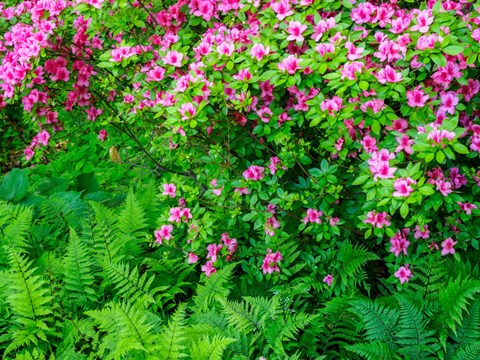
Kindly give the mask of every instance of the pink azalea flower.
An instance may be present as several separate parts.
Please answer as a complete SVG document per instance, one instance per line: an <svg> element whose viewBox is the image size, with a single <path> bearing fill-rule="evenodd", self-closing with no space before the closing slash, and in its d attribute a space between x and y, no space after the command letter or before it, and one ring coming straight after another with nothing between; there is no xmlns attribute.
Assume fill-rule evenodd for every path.
<svg viewBox="0 0 480 360"><path fill-rule="evenodd" d="M205 275L208 277L210 277L212 273L213 273L217 272L216 268L213 266L212 261L207 261L206 264L201 267L202 272L205 272Z"/></svg>
<svg viewBox="0 0 480 360"><path fill-rule="evenodd" d="M421 227L417 225L416 226L414 230L414 238L417 239L421 238L426 239L428 239L430 235L430 232L428 228L428 225L424 225Z"/></svg>
<svg viewBox="0 0 480 360"><path fill-rule="evenodd" d="M411 27L410 31L414 32L427 33L429 30L430 25L432 24L434 19L432 15L432 10L425 10L419 12L416 17L417 24Z"/></svg>
<svg viewBox="0 0 480 360"><path fill-rule="evenodd" d="M275 235L275 231L274 230L280 227L280 223L279 222L275 217L276 216L271 216L273 217L268 218L265 225L265 233L270 236L274 236Z"/></svg>
<svg viewBox="0 0 480 360"><path fill-rule="evenodd" d="M408 266L409 265L406 265L401 267L395 272L394 276L399 279L401 284L402 284L409 281L409 279L413 277L413 275L411 271Z"/></svg>
<svg viewBox="0 0 480 360"><path fill-rule="evenodd" d="M101 140L103 143L108 135L107 131L104 129L102 129L102 131L101 129L97 138Z"/></svg>
<svg viewBox="0 0 480 360"><path fill-rule="evenodd" d="M158 230L154 232L156 240L157 243L162 244L163 242L161 241L166 240L170 240L172 237L173 226L171 225L164 225Z"/></svg>
<svg viewBox="0 0 480 360"><path fill-rule="evenodd" d="M427 136L427 140L433 140L433 142L437 144L441 144L443 140L443 139L447 139L449 141L454 140L452 139L456 136L454 132L452 132L445 130L432 130Z"/></svg>
<svg viewBox="0 0 480 360"><path fill-rule="evenodd" d="M196 113L196 107L191 103L186 103L182 105L178 111L182 116L182 120L187 120L190 118L194 117Z"/></svg>
<svg viewBox="0 0 480 360"><path fill-rule="evenodd" d="M341 75L342 73L341 79L348 78L346 79L352 80L356 80L357 78L357 73L361 73L365 65L361 62L350 62L352 63L348 63L344 64L343 69L341 69Z"/></svg>
<svg viewBox="0 0 480 360"><path fill-rule="evenodd" d="M241 195L245 195L250 194L250 190L247 188L243 187L239 187L234 190L235 193L239 193Z"/></svg>
<svg viewBox="0 0 480 360"><path fill-rule="evenodd" d="M163 195L172 197L173 198L177 197L176 196L176 186L173 184L163 184L163 186L164 190Z"/></svg>
<svg viewBox="0 0 480 360"><path fill-rule="evenodd" d="M370 223L373 226L379 228L383 228L383 226L390 226L391 222L387 220L388 216L386 212L377 213L376 211L369 211L371 212L367 213L367 218L362 222L366 223Z"/></svg>
<svg viewBox="0 0 480 360"><path fill-rule="evenodd" d="M442 180L438 180L436 183L437 190L439 190L442 194L443 196L447 196L454 190L450 189L452 188L452 184L450 182L446 182Z"/></svg>
<svg viewBox="0 0 480 360"><path fill-rule="evenodd" d="M282 256L279 250L273 254L271 249L267 249L267 254L264 259L262 265L262 269L264 274L271 274L275 271L280 273L280 270L278 266L278 262L284 258Z"/></svg>
<svg viewBox="0 0 480 360"><path fill-rule="evenodd" d="M330 116L337 112L341 110L343 101L343 99L337 96L335 96L331 99L326 99L322 102L320 106L322 111L328 111Z"/></svg>
<svg viewBox="0 0 480 360"><path fill-rule="evenodd" d="M183 54L176 51L169 51L165 57L163 59L164 63L168 65L171 65L175 67L181 67L181 64L184 56Z"/></svg>
<svg viewBox="0 0 480 360"><path fill-rule="evenodd" d="M300 65L299 67L300 60L293 55L289 55L288 57L282 60L283 61L277 64L278 69L282 71L283 72L287 72L291 75L295 74L295 72L299 69L301 69Z"/></svg>
<svg viewBox="0 0 480 360"><path fill-rule="evenodd" d="M455 112L455 108L456 106L459 102L458 95L454 92L449 91L451 92L445 92L440 94L440 96L442 103L439 109L439 111L445 114L446 113L453 115Z"/></svg>
<svg viewBox="0 0 480 360"><path fill-rule="evenodd" d="M318 224L322 223L321 218L322 215L323 217L323 212L319 210L311 209L307 209L306 215L304 219L303 217L303 222L306 224L310 222L311 223L318 223Z"/></svg>
<svg viewBox="0 0 480 360"><path fill-rule="evenodd" d="M323 282L327 284L329 286L331 286L333 281L333 276L330 274L328 274L328 275L324 277Z"/></svg>
<svg viewBox="0 0 480 360"><path fill-rule="evenodd" d="M195 253L191 252L187 254L188 258L188 263L191 264L197 263L199 260L199 258Z"/></svg>
<svg viewBox="0 0 480 360"><path fill-rule="evenodd" d="M254 45L253 45L250 52L252 57L253 58L258 59L256 60L261 61L263 57L269 54L270 50L270 48L268 47L266 47L262 44L256 44Z"/></svg>
<svg viewBox="0 0 480 360"><path fill-rule="evenodd" d="M474 204L468 203L457 202L457 206L458 204L462 210L463 211L468 215L470 215L472 210L478 208L478 206Z"/></svg>
<svg viewBox="0 0 480 360"><path fill-rule="evenodd" d="M409 90L406 92L406 96L408 101L407 104L411 107L421 107L425 106L426 101L429 99L429 95L425 95L424 91L419 88L421 87L417 87L413 90Z"/></svg>
<svg viewBox="0 0 480 360"><path fill-rule="evenodd" d="M412 145L414 144L414 141L410 139L407 135L403 135L402 137L397 137L396 139L398 143L399 144L395 150L396 154L397 153L403 150L404 152L408 154L412 154L413 152L413 150L411 146Z"/></svg>
<svg viewBox="0 0 480 360"><path fill-rule="evenodd" d="M293 13L290 3L290 1L286 0L281 0L278 2L273 2L269 4L272 9L276 14L278 20L280 21L284 20L287 16L293 15L294 11Z"/></svg>
<svg viewBox="0 0 480 360"><path fill-rule="evenodd" d="M456 240L455 243L452 238L446 238L441 244L442 250L441 255L444 256L450 254L455 254L455 249L452 247L457 244Z"/></svg>
<svg viewBox="0 0 480 360"><path fill-rule="evenodd" d="M211 257L211 261L214 262L217 260L217 256L220 251L223 247L223 245L222 244L216 245L218 244L209 244L207 247L208 254L206 255L207 259Z"/></svg>
<svg viewBox="0 0 480 360"><path fill-rule="evenodd" d="M235 49L235 45L232 43L231 43L224 42L217 46L217 52L221 55L225 55L228 57L230 57L233 53Z"/></svg>
<svg viewBox="0 0 480 360"><path fill-rule="evenodd" d="M411 184L415 184L418 183L414 180L408 177L409 178L400 178L395 181L394 185L394 189L396 190L392 195L396 197L408 197L413 191L413 187L412 189Z"/></svg>
<svg viewBox="0 0 480 360"><path fill-rule="evenodd" d="M349 42L346 42L345 45L348 51L347 55L347 59L351 61L355 60L360 59L362 58L362 54L364 51L364 49L362 48L356 48L353 43Z"/></svg>
<svg viewBox="0 0 480 360"><path fill-rule="evenodd" d="M264 168L259 166L251 165L247 170L242 173L243 177L247 180L255 180L255 181L263 179L264 175Z"/></svg>
<svg viewBox="0 0 480 360"><path fill-rule="evenodd" d="M387 65L378 72L376 76L378 81L382 84L389 83L393 83L402 81L402 74L400 73L396 73L395 70L388 65Z"/></svg>
<svg viewBox="0 0 480 360"><path fill-rule="evenodd" d="M296 41L303 42L304 38L302 34L307 28L307 26L297 21L290 21L288 27L287 31L289 35L286 40L292 41Z"/></svg>
<svg viewBox="0 0 480 360"><path fill-rule="evenodd" d="M47 146L51 137L48 131L44 130L43 130L35 136L35 141L45 146Z"/></svg>
<svg viewBox="0 0 480 360"><path fill-rule="evenodd" d="M26 161L29 161L35 154L35 153L31 147L29 147L24 150L24 154L26 158Z"/></svg>
<svg viewBox="0 0 480 360"><path fill-rule="evenodd" d="M402 251L406 256L407 254L407 249L410 243L407 239L407 236L409 232L408 229L403 229L405 230L400 231L395 234L395 236L390 239L391 246L390 248L390 252L394 253L396 257L398 257Z"/></svg>

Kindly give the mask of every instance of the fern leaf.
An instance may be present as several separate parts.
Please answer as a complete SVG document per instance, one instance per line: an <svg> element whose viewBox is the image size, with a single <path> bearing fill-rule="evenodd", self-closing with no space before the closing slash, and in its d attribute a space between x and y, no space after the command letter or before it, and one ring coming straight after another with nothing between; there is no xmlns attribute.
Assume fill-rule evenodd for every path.
<svg viewBox="0 0 480 360"><path fill-rule="evenodd" d="M145 222L146 215L140 204L133 193L133 189L130 189L125 202L124 209L120 212L117 224L119 230L123 233L128 235L132 235L136 232L142 230L146 227L146 220Z"/></svg>
<svg viewBox="0 0 480 360"><path fill-rule="evenodd" d="M434 354L440 349L437 338L433 337L435 332L427 328L428 322L424 318L421 309L418 309L412 300L403 295L397 294L396 297L400 307L400 319L398 325L399 331L396 333L397 341L401 348L397 351L400 353L414 359L424 359L429 357L429 355Z"/></svg>
<svg viewBox="0 0 480 360"><path fill-rule="evenodd" d="M203 312L209 310L210 306L213 302L215 300L222 302L226 299L230 291L228 286L227 286L230 281L235 264L229 264L210 277L205 279L205 285L197 285L197 293L194 299L196 309L195 312Z"/></svg>
<svg viewBox="0 0 480 360"><path fill-rule="evenodd" d="M227 347L235 341L235 339L228 338L217 335L211 339L207 336L203 337L198 343L193 343L191 350L191 360L223 360L223 355Z"/></svg>
<svg viewBox="0 0 480 360"><path fill-rule="evenodd" d="M119 359L129 356L130 358L141 359L146 358L148 353L156 351L155 343L156 339L154 332L158 325L158 319L148 312L127 303L120 304L112 302L108 304L104 309L88 311L85 313L96 321L101 332L107 332L101 339L101 343L99 347L99 355L106 359Z"/></svg>
<svg viewBox="0 0 480 360"><path fill-rule="evenodd" d="M463 319L461 326L457 330L456 334L454 334L450 337L455 341L453 348L455 349L465 347L470 344L476 343L480 343L480 299L477 298L472 305L469 312Z"/></svg>
<svg viewBox="0 0 480 360"><path fill-rule="evenodd" d="M90 252L87 250L86 246L82 243L75 230L71 227L70 232L70 237L66 255L64 261L64 282L65 284L63 288L66 293L68 304L73 304L79 307L88 307L90 303L96 302L97 298L96 292L94 288L94 278L92 271L94 264L91 258Z"/></svg>
<svg viewBox="0 0 480 360"><path fill-rule="evenodd" d="M180 304L176 311L172 316L167 326L165 326L161 334L159 335L158 340L161 345L161 347L156 355L158 359L165 360L176 360L187 356L184 352L186 348L185 344L186 326L185 328L186 307L184 304Z"/></svg>
<svg viewBox="0 0 480 360"><path fill-rule="evenodd" d="M452 358L452 360L478 360L480 357L480 342L476 342L471 344L470 344L460 348L455 352Z"/></svg>
<svg viewBox="0 0 480 360"><path fill-rule="evenodd" d="M95 214L94 218L90 217L89 221L91 239L92 246L99 262L101 263L106 262L118 261L122 258L119 254L122 245L123 245L114 232L114 226L116 217L113 211L102 205L95 202L90 202L91 206Z"/></svg>
<svg viewBox="0 0 480 360"><path fill-rule="evenodd" d="M353 245L346 241L340 246L340 250L338 254L339 259L342 263L342 270L341 275L344 282L348 281L348 277L352 278L356 278L362 269L365 264L370 261L379 259L379 257L373 253L367 250L361 245Z"/></svg>
<svg viewBox="0 0 480 360"><path fill-rule="evenodd" d="M373 341L378 340L386 343L390 345L394 344L395 340L394 329L400 315L398 310L389 308L369 300L358 300L352 302L353 312L358 316L359 316L363 323L365 331L366 340Z"/></svg>
<svg viewBox="0 0 480 360"><path fill-rule="evenodd" d="M367 360L377 360L394 359L393 354L389 346L381 341L373 341L371 342L361 343L350 345L345 346L345 349L358 355L362 357Z"/></svg>
<svg viewBox="0 0 480 360"><path fill-rule="evenodd" d="M27 240L28 236L28 231L30 228L32 222L33 212L32 208L28 207L28 208L20 206L12 206L13 208L12 216L8 219L9 224L3 230L0 234L0 241L5 245L26 250L30 247L30 245Z"/></svg>
<svg viewBox="0 0 480 360"><path fill-rule="evenodd" d="M463 311L467 312L468 301L473 299L476 294L480 292L480 281L471 279L467 279L461 280L459 276L457 279L448 283L447 286L442 288L439 293L439 298L438 300L441 306L443 315L441 318L452 332L456 335L456 330L457 324L461 324L463 317Z"/></svg>
<svg viewBox="0 0 480 360"><path fill-rule="evenodd" d="M50 303L52 299L49 295L49 290L44 279L34 273L36 269L31 267L32 262L15 250L9 249L9 256L11 268L8 274L9 283L7 299L12 309L14 315L12 319L13 323L7 336L11 341L9 345L5 350L5 355L22 347L27 346L33 343L38 345L39 342L47 343L46 335L50 333L48 323L52 320L48 317L51 313Z"/></svg>
<svg viewBox="0 0 480 360"><path fill-rule="evenodd" d="M139 272L137 267L133 267L130 271L130 267L128 264L118 263L109 263L104 266L110 279L116 286L117 296L121 298L128 298L131 303L138 302L146 305L157 303L162 296L157 293L162 292L168 288L168 287L155 288L151 289L152 284L155 279L154 275L149 277L147 272L140 276Z"/></svg>

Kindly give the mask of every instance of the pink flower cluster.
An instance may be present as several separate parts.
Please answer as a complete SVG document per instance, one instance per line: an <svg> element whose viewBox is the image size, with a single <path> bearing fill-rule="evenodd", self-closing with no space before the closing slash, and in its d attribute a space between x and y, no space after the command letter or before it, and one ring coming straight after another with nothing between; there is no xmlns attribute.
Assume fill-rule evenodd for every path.
<svg viewBox="0 0 480 360"><path fill-rule="evenodd" d="M390 239L391 246L390 248L390 252L394 253L396 257L398 257L402 251L404 255L407 255L407 249L410 243L407 238L410 232L410 228L406 228L402 230L397 232L394 237Z"/></svg>
<svg viewBox="0 0 480 360"><path fill-rule="evenodd" d="M399 279L401 284L402 284L409 281L413 276L413 275L407 263L406 265L401 267L395 272L394 276Z"/></svg>
<svg viewBox="0 0 480 360"><path fill-rule="evenodd" d="M271 274L275 271L276 272L280 272L280 270L278 266L279 261L283 259L282 255L281 255L280 251L274 252L273 254L271 249L267 249L267 254L264 259L261 267L263 271L264 274Z"/></svg>
<svg viewBox="0 0 480 360"><path fill-rule="evenodd" d="M395 191L392 195L395 197L407 197L414 191L411 185L417 183L416 181L408 177L409 178L400 178L395 181L393 186L394 186Z"/></svg>
<svg viewBox="0 0 480 360"><path fill-rule="evenodd" d="M390 167L389 160L395 159L395 153L390 153L387 149L383 149L378 152L376 151L372 152L371 157L368 161L370 171L374 176L374 180L377 180L379 178L384 179L393 178L394 174L397 169Z"/></svg>
<svg viewBox="0 0 480 360"><path fill-rule="evenodd" d="M192 219L192 215L189 208L177 207L175 207L170 209L170 216L168 220L168 221L172 222L176 222L178 223L182 221L187 223L189 219Z"/></svg>
<svg viewBox="0 0 480 360"><path fill-rule="evenodd" d="M316 223L321 224L322 222L321 217L323 216L323 212L319 210L313 209L307 209L306 215L303 219L304 224L311 223Z"/></svg>
<svg viewBox="0 0 480 360"><path fill-rule="evenodd" d="M367 213L367 217L363 222L366 224L370 224L374 227L381 228L383 228L383 226L390 226L391 222L388 220L389 218L386 212L383 212L379 213L375 211L369 211L371 212Z"/></svg>
<svg viewBox="0 0 480 360"><path fill-rule="evenodd" d="M243 177L247 180L255 180L255 181L263 179L264 175L264 172L265 168L259 166L253 165L243 172Z"/></svg>
<svg viewBox="0 0 480 360"><path fill-rule="evenodd" d="M170 240L172 237L173 226L171 225L163 225L159 230L155 231L154 236L155 234L156 241L157 243L162 244L163 244L163 240Z"/></svg>

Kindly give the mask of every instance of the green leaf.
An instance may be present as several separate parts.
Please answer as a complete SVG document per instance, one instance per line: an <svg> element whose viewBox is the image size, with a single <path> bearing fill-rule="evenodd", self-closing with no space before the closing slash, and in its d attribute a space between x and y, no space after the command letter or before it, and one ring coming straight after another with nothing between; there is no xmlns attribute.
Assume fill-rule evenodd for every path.
<svg viewBox="0 0 480 360"><path fill-rule="evenodd" d="M458 142L451 145L456 152L460 154L468 154L469 152L468 148L464 145Z"/></svg>
<svg viewBox="0 0 480 360"><path fill-rule="evenodd" d="M425 185L418 189L421 194L426 196L431 195L435 192L433 188L431 186Z"/></svg>
<svg viewBox="0 0 480 360"><path fill-rule="evenodd" d="M447 47L443 49L443 52L449 55L457 55L463 52L464 51L464 47L455 45L450 45L452 46L447 46Z"/></svg>
<svg viewBox="0 0 480 360"><path fill-rule="evenodd" d="M436 161L441 164L442 163L444 162L445 158L445 153L444 155L443 151L439 150L438 152L437 150L436 157Z"/></svg>
<svg viewBox="0 0 480 360"><path fill-rule="evenodd" d="M409 207L407 203L405 201L400 208L400 216L401 214L402 218L406 218L407 214L408 216L409 211Z"/></svg>
<svg viewBox="0 0 480 360"><path fill-rule="evenodd" d="M28 190L29 184L28 179L24 171L17 168L13 168L8 174L6 174L0 187L0 199L7 201L11 201L18 202L26 196Z"/></svg>
<svg viewBox="0 0 480 360"><path fill-rule="evenodd" d="M360 185L367 181L367 180L371 178L371 176L367 175L364 175L357 177L352 184L353 185Z"/></svg>
<svg viewBox="0 0 480 360"><path fill-rule="evenodd" d="M312 177L320 177L323 173L320 169L316 168L312 168L308 170L308 171Z"/></svg>
<svg viewBox="0 0 480 360"><path fill-rule="evenodd" d="M441 54L431 54L430 57L435 64L439 67L445 67L447 64L445 57Z"/></svg>

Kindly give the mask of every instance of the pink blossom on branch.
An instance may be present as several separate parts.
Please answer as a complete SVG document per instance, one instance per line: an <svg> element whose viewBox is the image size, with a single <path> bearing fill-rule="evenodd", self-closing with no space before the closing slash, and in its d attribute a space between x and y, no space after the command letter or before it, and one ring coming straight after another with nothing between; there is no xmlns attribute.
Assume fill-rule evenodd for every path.
<svg viewBox="0 0 480 360"><path fill-rule="evenodd" d="M156 240L157 243L162 244L163 242L163 240L170 240L172 237L173 226L171 225L164 225L158 230L154 232Z"/></svg>
<svg viewBox="0 0 480 360"><path fill-rule="evenodd" d="M275 271L276 272L280 272L280 270L278 266L279 261L283 259L282 255L281 255L280 251L274 252L273 254L271 249L267 249L267 254L264 259L261 267L263 271L264 274L271 274Z"/></svg>
<svg viewBox="0 0 480 360"><path fill-rule="evenodd" d="M390 226L391 222L388 220L389 218L386 212L377 213L376 211L369 211L371 212L367 213L367 217L363 222L367 224L368 223L375 227L379 228L383 228L383 226Z"/></svg>
<svg viewBox="0 0 480 360"><path fill-rule="evenodd" d="M413 192L413 188L410 185L418 183L414 180L410 178L400 178L395 181L394 186L395 191L392 195L395 197L407 197Z"/></svg>
<svg viewBox="0 0 480 360"><path fill-rule="evenodd" d="M407 263L406 265L401 267L395 272L394 276L399 279L401 284L405 284L404 283L409 281L413 276L413 275Z"/></svg>
<svg viewBox="0 0 480 360"><path fill-rule="evenodd" d="M297 70L301 69L300 65L299 67L300 60L293 55L289 55L288 57L284 59L279 63L277 65L278 69L282 71L283 72L287 72L291 75L294 75Z"/></svg>
<svg viewBox="0 0 480 360"><path fill-rule="evenodd" d="M442 249L441 254L443 256L445 256L449 254L455 254L455 249L452 247L458 243L451 238L446 238L441 244Z"/></svg>
<svg viewBox="0 0 480 360"><path fill-rule="evenodd" d="M303 33L307 28L307 26L297 21L290 21L288 25L288 27L287 31L289 35L286 40L292 41L296 41L303 42L304 38L302 35Z"/></svg>

